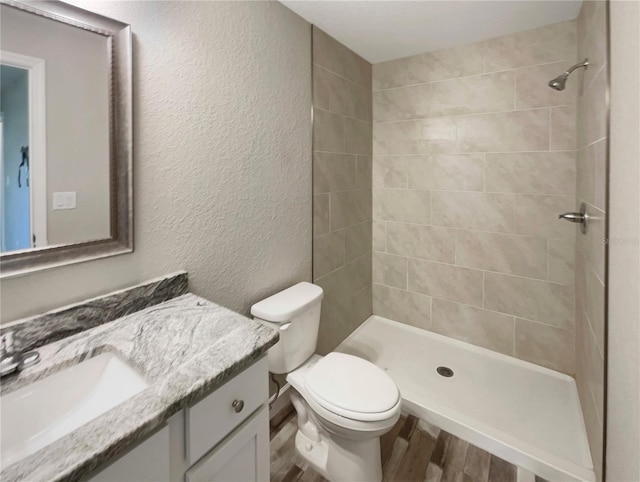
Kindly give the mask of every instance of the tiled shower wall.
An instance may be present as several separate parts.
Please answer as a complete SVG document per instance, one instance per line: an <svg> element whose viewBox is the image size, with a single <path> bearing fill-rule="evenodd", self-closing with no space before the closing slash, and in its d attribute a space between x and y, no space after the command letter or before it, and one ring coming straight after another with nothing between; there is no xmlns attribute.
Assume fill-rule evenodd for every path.
<svg viewBox="0 0 640 482"><path fill-rule="evenodd" d="M373 65L373 307L374 313L568 373L574 373L574 260L575 226L557 219L559 213L574 210L576 182L576 77L570 77L566 91L556 93L546 83L577 61L576 21L570 21L467 45Z"/></svg>
<svg viewBox="0 0 640 482"><path fill-rule="evenodd" d="M314 26L313 35L313 185L314 198L313 281L324 289L324 294L317 352L324 354L332 350L372 313L371 264L371 153L372 149L371 102L371 65L366 61Z"/></svg>
<svg viewBox="0 0 640 482"><path fill-rule="evenodd" d="M590 67L580 75L581 84L578 107L577 205L585 201L590 217L587 235L576 233L576 378L589 441L598 479L601 480L602 463L605 331L605 232L607 173L607 112L608 66L607 5L605 1L585 1L578 18L578 50L580 59L589 57Z"/></svg>

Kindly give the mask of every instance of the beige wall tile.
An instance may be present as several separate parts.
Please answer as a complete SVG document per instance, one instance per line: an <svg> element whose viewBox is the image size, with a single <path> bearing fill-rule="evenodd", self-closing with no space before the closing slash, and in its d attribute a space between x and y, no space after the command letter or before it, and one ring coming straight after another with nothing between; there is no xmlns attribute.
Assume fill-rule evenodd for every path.
<svg viewBox="0 0 640 482"><path fill-rule="evenodd" d="M372 169L373 169L371 156L365 155L357 155L356 172L356 186L359 188L372 189Z"/></svg>
<svg viewBox="0 0 640 482"><path fill-rule="evenodd" d="M597 480L603 480L602 464L604 385L604 309L605 288L601 281L604 277L604 244L606 215L603 211L605 205L607 184L606 173L607 151L606 145L607 125L607 52L608 48L606 10L608 2L598 1L584 1L578 19L578 41L579 59L589 57L589 68L580 72L582 96L578 100L577 123L577 145L582 149L579 153L577 164L577 204L586 200L590 217L589 229L586 235L576 234L576 336L577 383Z"/></svg>
<svg viewBox="0 0 640 482"><path fill-rule="evenodd" d="M313 97L314 107L347 116L370 122L372 114L371 109L372 100L371 97L371 91L364 87L342 77L334 73L319 65L313 65Z"/></svg>
<svg viewBox="0 0 640 482"><path fill-rule="evenodd" d="M347 105L354 102L348 98L347 80L319 65L313 65L313 103L314 107L340 114L345 115Z"/></svg>
<svg viewBox="0 0 640 482"><path fill-rule="evenodd" d="M372 87L374 91L404 86L408 85L407 75L409 59L398 59L395 60L373 64L372 69Z"/></svg>
<svg viewBox="0 0 640 482"><path fill-rule="evenodd" d="M386 247L388 252L404 256L448 263L453 264L455 259L455 246L452 240L452 235L451 231L445 228L391 222L387 222L387 236Z"/></svg>
<svg viewBox="0 0 640 482"><path fill-rule="evenodd" d="M372 132L371 65L342 45L314 27L313 77L314 125L314 238L313 260L315 281L325 290L318 344L321 354L331 350L372 313L372 225L371 221L372 205L371 191L372 181Z"/></svg>
<svg viewBox="0 0 640 482"><path fill-rule="evenodd" d="M577 145L576 132L576 110L575 106L564 106L551 108L550 148L552 150L575 150Z"/></svg>
<svg viewBox="0 0 640 482"><path fill-rule="evenodd" d="M377 121L392 121L445 116L510 110L514 108L515 75L513 71L458 78L426 84L422 84L382 91L374 92L374 115Z"/></svg>
<svg viewBox="0 0 640 482"><path fill-rule="evenodd" d="M336 346L346 338L363 321L371 315L372 301L371 287L367 286L354 294L348 298L338 298L325 295L321 313L320 327L318 337L318 353L325 354L334 350Z"/></svg>
<svg viewBox="0 0 640 482"><path fill-rule="evenodd" d="M424 119L418 122L418 135L420 139L419 146L422 150L419 153L452 153L457 152L457 126L455 117L441 117L437 118Z"/></svg>
<svg viewBox="0 0 640 482"><path fill-rule="evenodd" d="M370 219L371 199L371 191L366 189L352 191L336 192L330 194L331 210L331 230L334 231L366 221Z"/></svg>
<svg viewBox="0 0 640 482"><path fill-rule="evenodd" d="M516 318L515 333L515 357L569 374L574 373L574 338L571 331L545 325Z"/></svg>
<svg viewBox="0 0 640 482"><path fill-rule="evenodd" d="M601 280L605 279L605 245L604 240L606 236L605 213L591 206L588 207L589 221L589 228L586 235L576 234L578 241L585 248L584 253L590 266Z"/></svg>
<svg viewBox="0 0 640 482"><path fill-rule="evenodd" d="M469 269L450 265L413 259L408 260L408 280L409 290L442 299L482 307L483 290L482 283L483 275L482 271Z"/></svg>
<svg viewBox="0 0 640 482"><path fill-rule="evenodd" d="M347 91L351 100L352 101L347 103L347 109L345 109L345 115L370 123L372 122L372 93L370 88L366 88L352 82L347 82Z"/></svg>
<svg viewBox="0 0 640 482"><path fill-rule="evenodd" d="M390 155L415 154L428 153L429 149L428 143L423 141L421 135L421 127L419 128L418 123L414 121L379 123L374 112L374 117L377 121L373 126L373 140L375 156ZM453 133L455 136L455 123Z"/></svg>
<svg viewBox="0 0 640 482"><path fill-rule="evenodd" d="M373 127L374 138L373 143L376 156L391 155L418 155L434 153L457 153L456 119L452 117L443 117L412 121L375 123Z"/></svg>
<svg viewBox="0 0 640 482"><path fill-rule="evenodd" d="M559 214L567 212L573 212L575 207L574 198L570 196L552 196L523 194L518 196L516 211L516 233L541 236L558 239L572 240L575 236L575 225L564 220L557 218Z"/></svg>
<svg viewBox="0 0 640 482"><path fill-rule="evenodd" d="M586 311L587 288L586 273L586 264L582 251L578 248L576 248L575 267L575 298L576 316L581 310Z"/></svg>
<svg viewBox="0 0 640 482"><path fill-rule="evenodd" d="M373 251L380 251L382 252L386 251L386 222L382 221L376 221L374 220L372 224L372 237Z"/></svg>
<svg viewBox="0 0 640 482"><path fill-rule="evenodd" d="M358 327L361 322L365 320L373 314L372 307L372 285L370 283L352 297L351 302L351 306L354 316L351 318L352 330Z"/></svg>
<svg viewBox="0 0 640 482"><path fill-rule="evenodd" d="M344 118L340 115L325 111L316 108L314 109L313 132L313 146L315 151L344 152L345 148L345 135Z"/></svg>
<svg viewBox="0 0 640 482"><path fill-rule="evenodd" d="M575 247L574 242L568 241L552 239L548 241L548 279L550 281L567 285L573 285L575 276L574 270L575 258Z"/></svg>
<svg viewBox="0 0 640 482"><path fill-rule="evenodd" d="M605 354L605 287L592 270L588 269L586 273L587 290L586 305L586 312L588 320L595 337L600 354Z"/></svg>
<svg viewBox="0 0 640 482"><path fill-rule="evenodd" d="M377 252L373 254L373 282L402 289L407 289L407 259L403 257Z"/></svg>
<svg viewBox="0 0 640 482"><path fill-rule="evenodd" d="M572 59L576 58L576 21L568 21L508 35L485 41L485 71L489 72Z"/></svg>
<svg viewBox="0 0 640 482"><path fill-rule="evenodd" d="M403 87L380 91L373 92L373 111L374 119L378 122L400 121L427 117L428 109L427 103L431 89L430 84L422 84L407 87Z"/></svg>
<svg viewBox="0 0 640 482"><path fill-rule="evenodd" d="M514 317L469 306L433 298L432 303L432 310L431 331L509 355L513 355L514 325Z"/></svg>
<svg viewBox="0 0 640 482"><path fill-rule="evenodd" d="M373 219L415 223L428 224L430 220L430 193L427 191L396 189L375 189L373 195Z"/></svg>
<svg viewBox="0 0 640 482"><path fill-rule="evenodd" d="M430 323L431 297L377 284L373 284L373 312L378 315L384 317L420 328L429 329Z"/></svg>
<svg viewBox="0 0 640 482"><path fill-rule="evenodd" d="M604 407L604 360L599 354L592 334L583 314L578 313L576 332L576 381L584 418L585 425L594 463L597 471L601 465L602 442L603 438L602 432Z"/></svg>
<svg viewBox="0 0 640 482"><path fill-rule="evenodd" d="M576 369L576 378L580 378L580 397L595 403L595 408L599 419L602 420L604 412L604 360L593 334L586 320L582 319L580 324L578 323L576 331L577 362Z"/></svg>
<svg viewBox="0 0 640 482"><path fill-rule="evenodd" d="M515 207L514 208L515 195L509 194L476 193L470 192L432 191L431 200L431 213L433 225L498 232L513 232Z"/></svg>
<svg viewBox="0 0 640 482"><path fill-rule="evenodd" d="M431 83L427 92L428 98L413 98L415 102L423 106L423 117L434 117L504 111L513 109L514 105L515 83L515 73L511 71L465 77ZM422 89L417 93L422 94Z"/></svg>
<svg viewBox="0 0 640 482"><path fill-rule="evenodd" d="M574 194L576 185L576 166L575 153L571 151L562 152L512 153L486 154L485 190L491 192L538 193L555 194Z"/></svg>
<svg viewBox="0 0 640 482"><path fill-rule="evenodd" d="M352 288L352 294L372 284L372 254L368 253L346 264L348 278Z"/></svg>
<svg viewBox="0 0 640 482"><path fill-rule="evenodd" d="M516 109L523 109L569 105L573 105L576 103L578 88L578 77L574 75L569 77L567 81L565 90L559 91L549 88L548 82L564 72L573 64L573 60L562 60L564 61L547 64L537 65L516 70Z"/></svg>
<svg viewBox="0 0 640 482"><path fill-rule="evenodd" d="M537 280L509 275L485 272L484 285L484 308L491 310L509 314L566 329L571 329L574 322L574 287Z"/></svg>
<svg viewBox="0 0 640 482"><path fill-rule="evenodd" d="M321 193L333 191L337 191L352 190L356 188L356 156L336 153L318 152L313 153L313 185L315 193Z"/></svg>
<svg viewBox="0 0 640 482"><path fill-rule="evenodd" d="M591 145L579 152L577 164L577 197L587 202L602 210L605 208L607 183L606 176L607 153L606 140L603 140Z"/></svg>
<svg viewBox="0 0 640 482"><path fill-rule="evenodd" d="M549 143L549 113L547 109L530 110L457 117L457 124L458 148L462 151L492 152L529 151L543 151L548 149Z"/></svg>
<svg viewBox="0 0 640 482"><path fill-rule="evenodd" d="M411 157L399 156L384 156L382 157L375 157L373 163L373 184L374 188L408 188L408 161Z"/></svg>
<svg viewBox="0 0 640 482"><path fill-rule="evenodd" d="M321 30L314 26L313 29L313 62L322 66L346 78L366 87L371 87L371 64L354 53Z"/></svg>
<svg viewBox="0 0 640 482"><path fill-rule="evenodd" d="M313 231L314 237L328 233L330 230L330 220L329 216L330 212L329 203L329 194L315 194L313 202Z"/></svg>
<svg viewBox="0 0 640 482"><path fill-rule="evenodd" d="M602 69L607 60L607 2L598 0L599 1L585 1L579 15L577 24L578 34L578 43L579 59L588 58L590 63L589 68L583 72L585 86L589 86L598 72Z"/></svg>
<svg viewBox="0 0 640 482"><path fill-rule="evenodd" d="M607 117L608 113L607 106L607 69L603 68L596 76L590 86L589 86L585 95L586 107L586 112L585 116L586 126L585 140L588 145L606 137L607 129Z"/></svg>
<svg viewBox="0 0 640 482"><path fill-rule="evenodd" d="M345 149L347 153L366 155L371 155L372 151L372 127L370 123L346 117L344 121Z"/></svg>
<svg viewBox="0 0 640 482"><path fill-rule="evenodd" d="M345 261L345 236L343 232L337 232L315 237L314 242L313 270L314 276L318 278L323 276L343 265Z"/></svg>
<svg viewBox="0 0 640 482"><path fill-rule="evenodd" d="M325 309L325 305L330 306L339 299L350 299L356 292L350 281L346 266L343 266L319 278L314 276L314 283L321 287L324 293L323 304L323 310Z"/></svg>
<svg viewBox="0 0 640 482"><path fill-rule="evenodd" d="M547 279L547 239L539 237L475 232L474 231L458 230L456 237L456 264L462 266L542 279Z"/></svg>
<svg viewBox="0 0 640 482"><path fill-rule="evenodd" d="M466 154L458 155L436 154L429 156L413 156L406 159L408 167L408 183L410 188L418 189L479 191L483 191L484 159L484 154Z"/></svg>
<svg viewBox="0 0 640 482"><path fill-rule="evenodd" d="M345 259L348 262L363 255L371 252L372 246L372 224L369 220L365 222L349 227L344 230L345 236L345 242L346 246L345 251Z"/></svg>
<svg viewBox="0 0 640 482"><path fill-rule="evenodd" d="M412 84L437 81L442 80L478 74L483 73L484 46L480 43L475 43L431 52L406 58L405 58L408 84Z"/></svg>

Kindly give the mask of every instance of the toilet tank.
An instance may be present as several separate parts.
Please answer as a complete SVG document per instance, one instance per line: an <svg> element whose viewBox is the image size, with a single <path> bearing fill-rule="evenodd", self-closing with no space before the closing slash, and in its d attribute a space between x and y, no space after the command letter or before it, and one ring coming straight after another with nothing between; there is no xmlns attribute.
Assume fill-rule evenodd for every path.
<svg viewBox="0 0 640 482"><path fill-rule="evenodd" d="M255 320L279 332L280 338L277 344L268 351L269 371L276 374L283 374L291 372L300 366L315 353L317 342L323 291L319 286L306 282L301 282L251 306L251 313Z"/></svg>

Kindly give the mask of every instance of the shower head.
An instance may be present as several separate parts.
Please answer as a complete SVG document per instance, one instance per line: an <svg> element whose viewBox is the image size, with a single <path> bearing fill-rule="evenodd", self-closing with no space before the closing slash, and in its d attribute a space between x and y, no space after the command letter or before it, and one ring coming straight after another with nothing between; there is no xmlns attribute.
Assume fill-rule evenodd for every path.
<svg viewBox="0 0 640 482"><path fill-rule="evenodd" d="M565 72L559 76L553 79L548 82L549 87L558 91L565 90L566 82L569 76L575 69L583 67L587 69L589 64L588 59L585 59L583 62L576 64L570 68Z"/></svg>
<svg viewBox="0 0 640 482"><path fill-rule="evenodd" d="M566 72L561 75L553 79L548 82L549 87L558 91L561 91L565 89L567 79L568 79L569 74Z"/></svg>

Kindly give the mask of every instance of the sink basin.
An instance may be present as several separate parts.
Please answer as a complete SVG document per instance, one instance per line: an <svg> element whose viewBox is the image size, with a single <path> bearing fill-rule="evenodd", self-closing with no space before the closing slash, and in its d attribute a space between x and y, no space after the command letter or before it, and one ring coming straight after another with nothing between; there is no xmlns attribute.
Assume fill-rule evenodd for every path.
<svg viewBox="0 0 640 482"><path fill-rule="evenodd" d="M145 378L114 353L103 353L0 397L0 434L1 444L0 465L4 468L21 459L34 453L137 394L149 386Z"/></svg>

